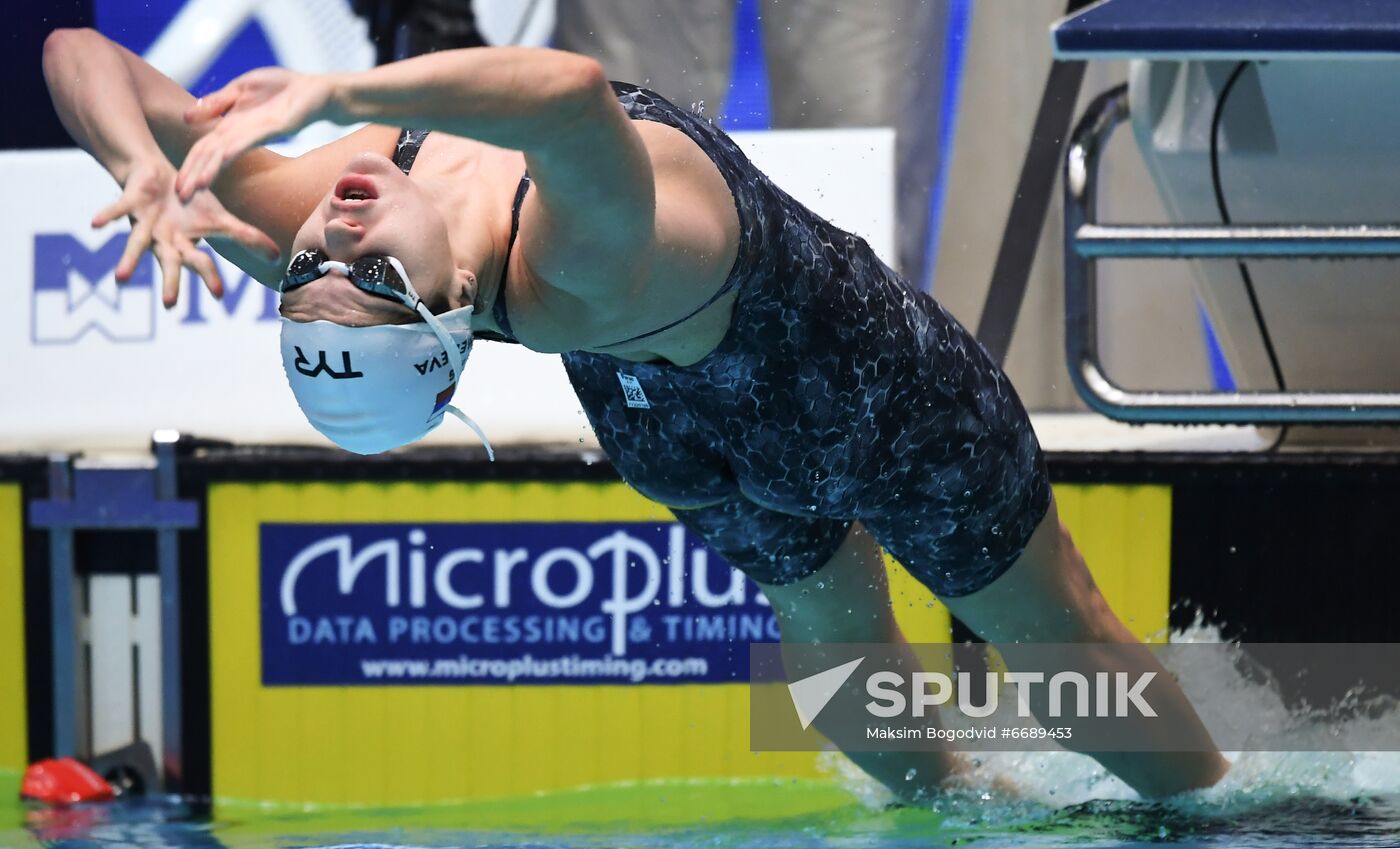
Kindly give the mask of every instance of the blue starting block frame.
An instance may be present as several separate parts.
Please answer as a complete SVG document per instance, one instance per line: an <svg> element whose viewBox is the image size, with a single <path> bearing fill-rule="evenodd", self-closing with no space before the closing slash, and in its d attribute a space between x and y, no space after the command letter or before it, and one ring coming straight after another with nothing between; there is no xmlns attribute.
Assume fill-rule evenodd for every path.
<svg viewBox="0 0 1400 849"><path fill-rule="evenodd" d="M69 455L51 456L48 473L49 498L30 503L28 524L49 533L51 664L54 718L52 746L54 756L77 756L79 711L77 702L78 664L74 533L81 530L142 530L155 532L160 596L163 773L167 790L178 790L184 775L182 699L179 531L200 527L199 503L178 499L176 472L177 433L161 431L154 437L155 468L75 468Z"/></svg>
<svg viewBox="0 0 1400 849"><path fill-rule="evenodd" d="M1111 418L1135 423L1212 424L1347 424L1400 423L1400 393L1352 392L1168 392L1128 390L1113 383L1103 371L1098 347L1096 261L1107 258L1347 258L1400 256L1400 225L1350 225L1181 226L1101 224L1095 216L1100 157L1114 129L1129 117L1126 86L1121 86L1096 97L1074 129L1063 165L1067 367L1077 391L1091 407ZM1103 0L1054 24L1051 31L1056 60L1120 59L1252 61L1257 60L1400 59L1400 0Z"/></svg>
<svg viewBox="0 0 1400 849"><path fill-rule="evenodd" d="M1254 60L1400 58L1400 3L1395 0L1104 0L1057 22L1052 29L1054 55L1059 59Z"/></svg>

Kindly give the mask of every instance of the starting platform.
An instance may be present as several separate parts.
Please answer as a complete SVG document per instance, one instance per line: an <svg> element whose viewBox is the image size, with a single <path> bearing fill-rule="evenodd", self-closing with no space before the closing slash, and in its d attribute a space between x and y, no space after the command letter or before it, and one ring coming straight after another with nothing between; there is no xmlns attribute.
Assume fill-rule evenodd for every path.
<svg viewBox="0 0 1400 849"><path fill-rule="evenodd" d="M1182 61L1400 58L1400 2L1393 0L1179 0L1103 0L1058 22L1052 29L1054 52L1057 59L1141 59Z"/></svg>
<svg viewBox="0 0 1400 849"><path fill-rule="evenodd" d="M1131 60L1128 85L1102 93L1088 106L1072 133L1063 163L1067 361L1077 391L1092 408L1112 418L1136 423L1294 425L1400 424L1400 381L1391 365L1400 355L1392 324L1400 311L1393 261L1400 253L1400 216L1393 205L1400 179L1390 180L1392 154L1377 143L1400 132L1399 86L1373 62L1400 59L1400 3L1395 0L1339 0L1326 3L1267 0L1102 0L1057 22L1050 31L1057 60ZM1226 355L1236 385L1215 391L1159 391L1123 387L1109 376L1098 351L1097 264L1112 260L1190 260L1199 293ZM1130 121L1140 151L1173 221L1169 224L1105 223L1098 214L1101 159L1116 126ZM1355 432L1333 431L1338 441L1356 444ZM1325 267L1296 260L1345 259ZM1138 276L1150 286L1151 270Z"/></svg>

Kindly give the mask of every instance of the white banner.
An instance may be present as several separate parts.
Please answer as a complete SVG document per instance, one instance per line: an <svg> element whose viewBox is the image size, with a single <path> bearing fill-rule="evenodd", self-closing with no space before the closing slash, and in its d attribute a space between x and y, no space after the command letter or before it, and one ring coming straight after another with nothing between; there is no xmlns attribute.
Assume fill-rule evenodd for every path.
<svg viewBox="0 0 1400 849"><path fill-rule="evenodd" d="M0 181L9 196L0 220L0 256L9 257L1 282L10 308L0 313L0 357L11 365L0 372L0 450L143 450L155 429L171 428L196 435L245 443L330 444L306 424L288 389L278 357L276 295L220 260L227 290L222 302L185 280L179 305L169 312L160 306L158 271L148 255L131 282L118 286L112 273L125 241L125 223L94 232L87 224L93 214L116 197L116 185L95 162L78 150L0 153ZM758 165L781 186L838 225L864 236L886 261L892 261L894 236L893 131L878 129L739 133L734 136ZM481 343L476 349L456 401L499 443L594 443L557 358L506 345ZM470 444L476 440L451 420L426 440L435 443Z"/></svg>

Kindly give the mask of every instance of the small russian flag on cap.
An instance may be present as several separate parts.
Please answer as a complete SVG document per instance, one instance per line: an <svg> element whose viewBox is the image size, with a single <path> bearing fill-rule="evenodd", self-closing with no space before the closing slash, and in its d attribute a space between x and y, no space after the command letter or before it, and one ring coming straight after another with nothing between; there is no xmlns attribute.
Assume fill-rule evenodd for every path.
<svg viewBox="0 0 1400 849"><path fill-rule="evenodd" d="M430 418L435 417L445 409L451 400L455 391L456 385L454 382L438 394L435 399L435 404Z"/></svg>

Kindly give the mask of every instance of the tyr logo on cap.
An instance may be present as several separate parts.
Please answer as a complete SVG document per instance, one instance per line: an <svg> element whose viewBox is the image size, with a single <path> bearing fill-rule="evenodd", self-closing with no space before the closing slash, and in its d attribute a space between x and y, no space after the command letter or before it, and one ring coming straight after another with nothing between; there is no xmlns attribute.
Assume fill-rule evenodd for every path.
<svg viewBox="0 0 1400 849"><path fill-rule="evenodd" d="M323 373L327 374L333 379L352 379L365 377L362 372L354 370L349 351L341 351L342 367L338 372L327 363L327 351L318 351L318 361L314 367L310 367L310 361L299 346L294 346L297 355L293 364L296 370L302 375L314 378Z"/></svg>

